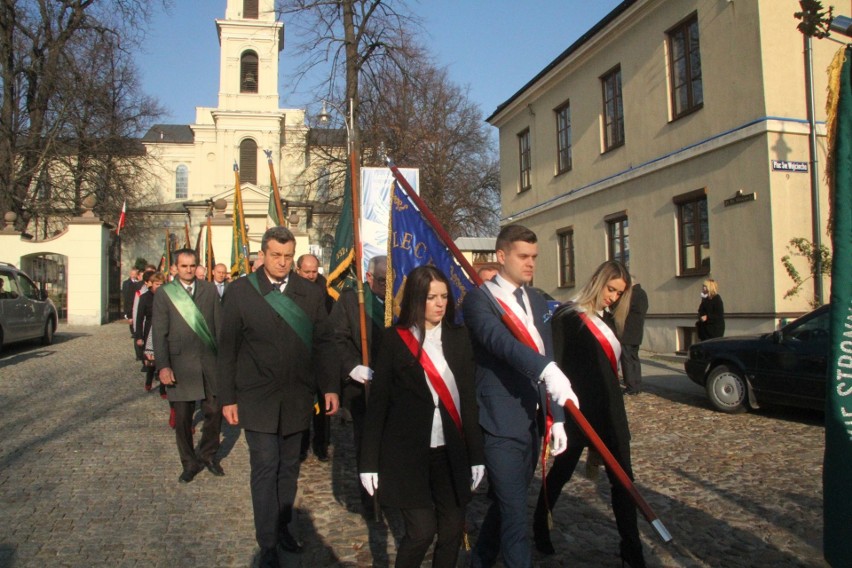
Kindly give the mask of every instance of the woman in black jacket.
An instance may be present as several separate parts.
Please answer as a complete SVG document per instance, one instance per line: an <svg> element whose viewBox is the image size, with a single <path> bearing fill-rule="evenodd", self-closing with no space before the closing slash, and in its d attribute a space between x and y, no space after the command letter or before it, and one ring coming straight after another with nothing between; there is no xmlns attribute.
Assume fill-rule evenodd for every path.
<svg viewBox="0 0 852 568"><path fill-rule="evenodd" d="M626 268L616 260L602 263L574 300L563 305L555 313L552 320L555 362L569 378L580 403L581 411L631 479L630 434L623 396L618 379L618 369L621 347L618 337L622 332L630 304L631 278ZM588 440L574 421L566 421L568 448L556 457L540 493L534 516L534 532L536 548L549 555L555 552L551 539L548 518L564 486L570 479L584 448L590 445ZM620 538L620 554L623 562L634 568L645 566L637 523L637 511L628 493L608 468L611 487L611 502Z"/></svg>
<svg viewBox="0 0 852 568"><path fill-rule="evenodd" d="M154 295L159 287L165 282L165 276L158 272L151 275L148 282L148 291L140 295L137 310L135 322L134 336L137 346L144 348L150 341L150 335L152 324L153 303ZM143 363L146 369L145 391L151 391L155 369L155 364L153 359L147 353L143 355ZM164 399L166 395L165 385L160 384L160 394Z"/></svg>
<svg viewBox="0 0 852 568"><path fill-rule="evenodd" d="M447 278L433 266L421 266L407 276L398 324L384 331L368 401L359 468L362 483L370 495L377 491L380 504L401 508L405 523L405 535L399 544L395 567L419 567L437 533L432 566L437 567L455 567L463 534L466 505L484 473L484 452L474 388L474 360L467 332L464 328L453 325L454 303Z"/></svg>
<svg viewBox="0 0 852 568"><path fill-rule="evenodd" d="M697 324L697 328L699 340L704 340L724 336L725 327L724 314L724 307L721 296L718 293L718 285L716 281L712 279L708 279L703 283L702 292L702 300L698 309L699 317Z"/></svg>

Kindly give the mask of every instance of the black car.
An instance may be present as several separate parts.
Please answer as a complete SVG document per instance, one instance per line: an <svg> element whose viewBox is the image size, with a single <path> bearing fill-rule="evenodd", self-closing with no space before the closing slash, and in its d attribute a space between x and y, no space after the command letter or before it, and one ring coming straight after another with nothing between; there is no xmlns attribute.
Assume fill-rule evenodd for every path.
<svg viewBox="0 0 852 568"><path fill-rule="evenodd" d="M746 408L758 408L761 403L820 409L824 409L829 338L829 306L825 305L805 315L774 332L761 335L718 338L697 343L690 346L685 368L690 379L706 389L709 400L716 409L729 413L743 412Z"/></svg>

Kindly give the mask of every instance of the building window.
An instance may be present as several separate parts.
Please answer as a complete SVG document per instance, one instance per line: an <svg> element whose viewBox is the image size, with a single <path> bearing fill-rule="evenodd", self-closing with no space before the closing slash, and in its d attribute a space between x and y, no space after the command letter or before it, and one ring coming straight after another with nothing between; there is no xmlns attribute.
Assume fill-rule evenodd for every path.
<svg viewBox="0 0 852 568"><path fill-rule="evenodd" d="M630 254L629 243L629 227L627 213L623 211L605 217L607 229L608 243L608 258L611 260L616 260L629 267Z"/></svg>
<svg viewBox="0 0 852 568"><path fill-rule="evenodd" d="M180 165L176 168L175 175L175 199L184 199L188 198L188 167L184 165Z"/></svg>
<svg viewBox="0 0 852 568"><path fill-rule="evenodd" d="M240 93L258 93L258 58L257 54L251 51L247 51L241 55L240 70Z"/></svg>
<svg viewBox="0 0 852 568"><path fill-rule="evenodd" d="M531 159L530 132L528 128L518 135L519 153L520 181L520 191L524 191L531 188Z"/></svg>
<svg viewBox="0 0 852 568"><path fill-rule="evenodd" d="M710 241L707 202L705 191L701 189L674 198L674 203L677 205L680 275L697 275L710 273Z"/></svg>
<svg viewBox="0 0 852 568"><path fill-rule="evenodd" d="M570 109L570 104L567 103L555 110L556 116L557 138L557 173L559 174L571 170L572 166L572 139Z"/></svg>
<svg viewBox="0 0 852 568"><path fill-rule="evenodd" d="M575 284L575 271L574 254L573 227L557 230L558 246L558 263L559 273L558 275L559 287L573 287Z"/></svg>
<svg viewBox="0 0 852 568"><path fill-rule="evenodd" d="M257 145L255 141L251 139L244 139L240 145L240 179L241 183L250 183L257 184Z"/></svg>
<svg viewBox="0 0 852 568"><path fill-rule="evenodd" d="M690 18L668 31L671 77L671 93L673 118L677 118L703 107L703 92L699 46L699 36L697 16L693 14Z"/></svg>
<svg viewBox="0 0 852 568"><path fill-rule="evenodd" d="M258 0L243 0L243 18L248 19L258 19L259 14L258 5Z"/></svg>
<svg viewBox="0 0 852 568"><path fill-rule="evenodd" d="M624 144L624 117L620 65L601 77L603 98L604 134L604 152Z"/></svg>

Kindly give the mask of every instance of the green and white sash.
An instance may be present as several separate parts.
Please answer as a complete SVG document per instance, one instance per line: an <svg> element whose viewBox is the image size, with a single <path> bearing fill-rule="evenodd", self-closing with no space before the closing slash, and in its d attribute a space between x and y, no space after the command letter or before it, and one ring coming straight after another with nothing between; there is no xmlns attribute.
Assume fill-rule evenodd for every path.
<svg viewBox="0 0 852 568"><path fill-rule="evenodd" d="M312 344L313 324L303 309L290 298L277 290L273 289L264 296L260 290L257 273L253 273L247 276L247 278L253 286L264 298L267 302L283 320L288 325L289 325L310 351Z"/></svg>
<svg viewBox="0 0 852 568"><path fill-rule="evenodd" d="M171 300L177 311L191 329L214 354L217 353L216 342L202 314L195 303L192 298L178 280L176 280L161 287L162 291L165 291Z"/></svg>

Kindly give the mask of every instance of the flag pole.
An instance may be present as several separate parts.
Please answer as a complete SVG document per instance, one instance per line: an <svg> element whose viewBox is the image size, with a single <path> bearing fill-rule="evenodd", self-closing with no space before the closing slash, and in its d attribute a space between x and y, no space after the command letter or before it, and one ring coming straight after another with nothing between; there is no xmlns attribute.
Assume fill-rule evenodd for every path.
<svg viewBox="0 0 852 568"><path fill-rule="evenodd" d="M270 181L274 198L276 215L277 215L278 224L281 226L286 226L280 194L274 169L271 150L263 150L267 157L270 174Z"/></svg>
<svg viewBox="0 0 852 568"><path fill-rule="evenodd" d="M609 469L628 493L636 506L665 543L671 542L672 537L661 521L638 491L633 482L574 403L570 400L564 405L574 420L601 456ZM483 280L463 255L444 229L438 220L389 158L386 158L388 166L396 180L433 228L474 283L483 290L500 315L501 319L515 337L520 340L523 333L494 299L487 287L483 286Z"/></svg>
<svg viewBox="0 0 852 568"><path fill-rule="evenodd" d="M213 265L214 259L211 239L212 233L211 224L212 212L208 212L206 223L206 241L205 245L206 253L207 275L208 281L212 281Z"/></svg>

